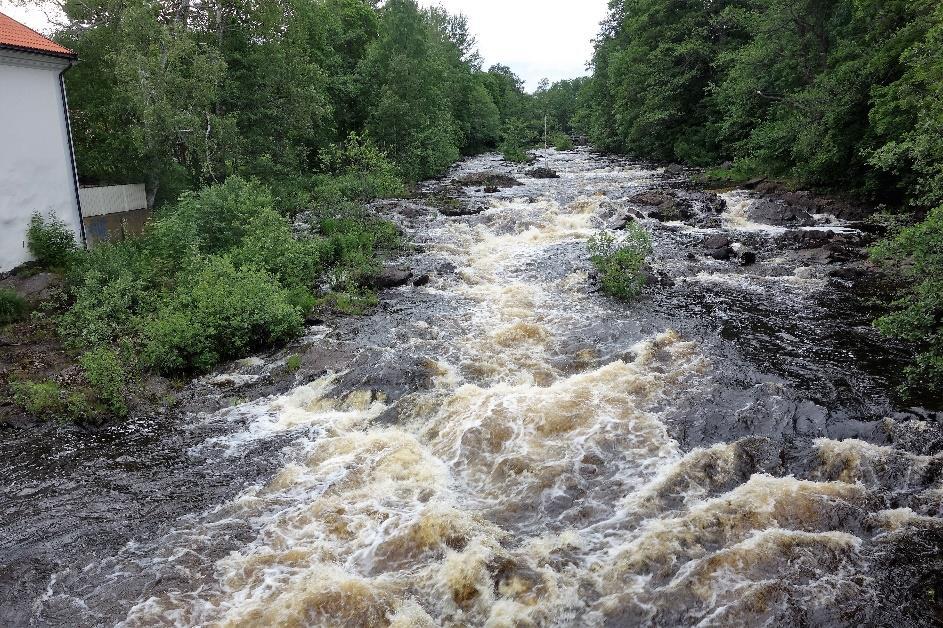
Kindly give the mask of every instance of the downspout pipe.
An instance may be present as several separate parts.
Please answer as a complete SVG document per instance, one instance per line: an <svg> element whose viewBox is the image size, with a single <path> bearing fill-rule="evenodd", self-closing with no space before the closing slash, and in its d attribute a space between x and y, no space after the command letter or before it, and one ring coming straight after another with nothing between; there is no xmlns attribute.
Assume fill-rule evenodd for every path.
<svg viewBox="0 0 943 628"><path fill-rule="evenodd" d="M78 213L81 238L83 248L87 248L87 240L81 203L79 182L72 135L71 122L66 91L64 75L75 63L75 59L68 59L68 65L59 74L59 82L64 119L66 124L69 154L71 167L76 206Z"/></svg>

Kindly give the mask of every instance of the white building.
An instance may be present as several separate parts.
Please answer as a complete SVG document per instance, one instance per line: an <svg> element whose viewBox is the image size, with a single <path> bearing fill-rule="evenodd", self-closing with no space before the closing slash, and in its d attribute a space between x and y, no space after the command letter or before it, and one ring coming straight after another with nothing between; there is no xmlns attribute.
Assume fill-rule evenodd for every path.
<svg viewBox="0 0 943 628"><path fill-rule="evenodd" d="M7 271L31 259L26 243L26 231L33 212L56 216L74 230L77 242L84 244L78 182L75 168L63 74L77 60L74 53L0 13L0 271Z"/></svg>

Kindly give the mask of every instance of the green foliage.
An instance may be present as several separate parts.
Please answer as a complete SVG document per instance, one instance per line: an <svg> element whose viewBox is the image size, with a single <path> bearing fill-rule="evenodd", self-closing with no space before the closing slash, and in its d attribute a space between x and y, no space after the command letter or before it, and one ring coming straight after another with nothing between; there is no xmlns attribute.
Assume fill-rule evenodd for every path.
<svg viewBox="0 0 943 628"><path fill-rule="evenodd" d="M296 354L288 357L286 361L286 370L293 373L301 369L302 361L301 356Z"/></svg>
<svg viewBox="0 0 943 628"><path fill-rule="evenodd" d="M883 242L872 251L874 257L902 275L905 283L914 287L894 303L894 312L879 319L875 324L883 333L914 343L921 348L907 374L912 384L930 390L939 390L943 385L943 206L935 209L924 222L901 230L896 236Z"/></svg>
<svg viewBox="0 0 943 628"><path fill-rule="evenodd" d="M0 288L0 325L3 325L21 320L25 317L28 310L28 303L14 291L6 288Z"/></svg>
<svg viewBox="0 0 943 628"><path fill-rule="evenodd" d="M353 213L348 215L321 217L318 221L318 228L324 238L321 243L321 253L327 267L325 275L328 284L333 290L348 291L356 291L362 286L369 283L379 270L383 259L402 247L402 241L398 231L394 224L388 221L374 219L360 213Z"/></svg>
<svg viewBox="0 0 943 628"><path fill-rule="evenodd" d="M559 151L568 151L574 149L574 144L570 136L563 133L559 133L553 136L552 141L554 148Z"/></svg>
<svg viewBox="0 0 943 628"><path fill-rule="evenodd" d="M943 201L943 158L938 91L942 75L943 7L929 0L826 0L758 0L711 3L679 3L660 0L613 3L596 47L593 80L582 87L581 108L573 117L586 125L595 144L646 158L708 166L729 160L745 163L758 173L792 179L803 185L847 189L886 200L899 200L903 193L913 193L925 208Z"/></svg>
<svg viewBox="0 0 943 628"><path fill-rule="evenodd" d="M321 151L320 158L325 174L316 178L314 196L316 203L322 206L350 201L360 203L364 203L380 198L390 198L403 195L406 191L395 165L388 158L371 140L352 132L343 144L333 144Z"/></svg>
<svg viewBox="0 0 943 628"><path fill-rule="evenodd" d="M173 201L182 193L238 175L263 182L275 191L275 208L293 214L307 202L307 178L321 166L322 152L345 142L352 133L362 139L367 133L397 167L397 174L411 181L442 172L461 154L494 147L504 114L494 101L465 19L437 8L421 9L414 0L393 0L383 3L360 0L310 0L289 3L267 0L251 4L200 3L179 7L160 2L148 4L103 0L92 4L62 3L68 24L57 38L78 53L83 63L67 75L76 150L82 178L104 183L146 182L158 205ZM381 196L389 194L391 181L381 176L363 193ZM345 175L347 187L357 184L355 175Z"/></svg>
<svg viewBox="0 0 943 628"><path fill-rule="evenodd" d="M14 403L33 415L44 416L51 414L61 409L62 405L62 392L58 384L51 380L36 381L24 380L13 380L9 385Z"/></svg>
<svg viewBox="0 0 943 628"><path fill-rule="evenodd" d="M507 121L501 131L502 142L500 148L506 161L517 163L522 163L528 161L527 148L532 144L532 134L523 120L518 118L514 118Z"/></svg>
<svg viewBox="0 0 943 628"><path fill-rule="evenodd" d="M27 244L30 251L39 263L46 268L61 268L65 267L76 247L74 235L64 222L54 216L46 218L37 212L32 215L27 232Z"/></svg>
<svg viewBox="0 0 943 628"><path fill-rule="evenodd" d="M144 322L142 332L144 344L141 358L144 365L162 373L171 373L179 371L207 370L222 360L243 356L254 349L290 338L300 330L303 322L301 312L290 303L288 292L267 272L249 267L236 268L227 257L212 257L198 260L157 311Z"/></svg>
<svg viewBox="0 0 943 628"><path fill-rule="evenodd" d="M118 416L125 416L128 411L125 399L126 376L120 360L116 352L106 347L100 347L82 355L80 360L85 376L98 399L105 404L112 413ZM73 405L80 401L75 399Z"/></svg>
<svg viewBox="0 0 943 628"><path fill-rule="evenodd" d="M650 237L645 229L633 223L628 227L626 237L619 242L610 234L604 233L590 239L587 245L591 261L599 273L600 284L604 292L620 299L629 301L638 297L645 285L645 277L643 272L647 257L651 254L652 246Z"/></svg>

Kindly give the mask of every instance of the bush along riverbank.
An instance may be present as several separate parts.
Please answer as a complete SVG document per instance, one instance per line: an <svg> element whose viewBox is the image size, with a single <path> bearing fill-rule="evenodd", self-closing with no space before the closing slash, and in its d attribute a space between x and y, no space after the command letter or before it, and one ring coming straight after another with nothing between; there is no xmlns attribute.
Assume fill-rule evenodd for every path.
<svg viewBox="0 0 943 628"><path fill-rule="evenodd" d="M1 422L60 420L94 425L125 416L134 409L172 403L173 387L224 362L289 340L301 334L306 321L336 314L361 314L376 303L374 287L386 261L396 256L405 243L394 225L368 213L360 203L373 198L403 193L404 187L383 154L367 143L354 138L330 157L334 172L323 177L293 221L276 210L272 191L260 182L236 177L188 194L161 210L140 237L80 251L63 225L36 216L28 241L37 261L7 279L0 295L4 325L0 335L5 357L0 361L2 410Z"/></svg>

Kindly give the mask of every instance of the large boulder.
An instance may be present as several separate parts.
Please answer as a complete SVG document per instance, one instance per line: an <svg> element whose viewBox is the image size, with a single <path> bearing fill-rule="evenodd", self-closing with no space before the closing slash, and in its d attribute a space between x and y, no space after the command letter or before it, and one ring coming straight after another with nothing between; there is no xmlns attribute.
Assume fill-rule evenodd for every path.
<svg viewBox="0 0 943 628"><path fill-rule="evenodd" d="M815 224L814 218L806 211L797 207L792 207L769 201L761 201L748 208L747 217L754 222L775 226L811 226Z"/></svg>
<svg viewBox="0 0 943 628"><path fill-rule="evenodd" d="M648 212L648 217L661 221L666 221L690 218L692 214L687 202L674 196L670 193L661 191L651 191L638 194L629 199L632 203L643 206L655 208Z"/></svg>
<svg viewBox="0 0 943 628"><path fill-rule="evenodd" d="M413 273L409 270L393 267L386 267L373 279L372 283L375 288L380 289L387 289L402 286L411 281L413 277Z"/></svg>

